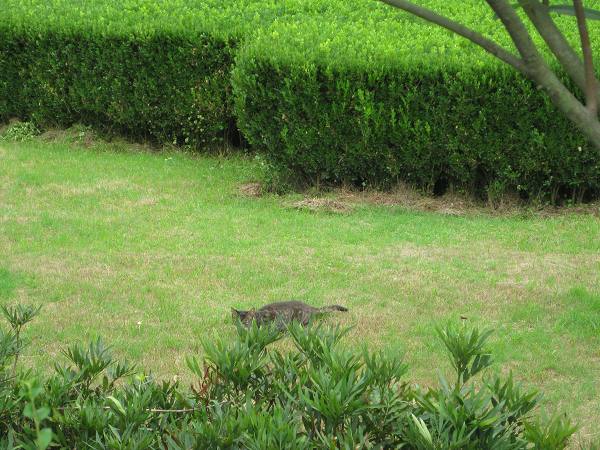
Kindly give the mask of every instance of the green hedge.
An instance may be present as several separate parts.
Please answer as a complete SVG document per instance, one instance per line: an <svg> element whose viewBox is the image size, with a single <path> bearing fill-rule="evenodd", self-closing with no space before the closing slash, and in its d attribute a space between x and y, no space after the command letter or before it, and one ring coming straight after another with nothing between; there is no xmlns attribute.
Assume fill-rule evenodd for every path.
<svg viewBox="0 0 600 450"><path fill-rule="evenodd" d="M0 122L14 116L44 125L69 125L79 122L141 138L201 147L223 141L239 127L246 139L267 158L280 174L300 182L388 186L402 180L434 193L450 188L493 197L513 189L528 197L550 199L596 197L600 194L600 156L533 85L466 41L372 0L162 0L4 0L0 15ZM485 4L475 0L417 0L473 26L511 47L510 41ZM573 18L561 18L559 23L574 42L578 38ZM592 36L600 36L600 25L592 22ZM600 7L600 0L595 0L586 6Z"/></svg>
<svg viewBox="0 0 600 450"><path fill-rule="evenodd" d="M305 14L327 10L327 2L318 0L289 0L285 2L274 0L172 0L161 2L142 0L82 0L5 0L0 11L0 121L15 116L47 125L68 125L78 122L109 129L136 137L199 146L225 139L227 132L235 132L229 78L235 50L241 40L255 29L274 20L301 12Z"/></svg>
<svg viewBox="0 0 600 450"><path fill-rule="evenodd" d="M230 38L204 32L196 27L185 29L185 23L165 21L165 26L161 28L146 18L152 12L140 13L140 26L129 20L133 15L118 14L116 2L107 3L103 11L100 2L85 2L78 8L65 2L54 1L47 4L36 2L31 7L37 17L0 17L0 50L4 55L6 70L0 75L9 87L9 99L0 116L29 118L46 125L68 125L79 122L110 129L133 136L164 141L207 143L222 135L232 114L227 94L229 90L228 71L232 61L232 46ZM12 2L14 14L25 2Z"/></svg>
<svg viewBox="0 0 600 450"><path fill-rule="evenodd" d="M228 70L231 63L231 49L226 42L206 36L199 47L179 36L155 36L144 38L115 37L99 39L84 35L66 35L47 33L33 37L23 47L27 61L21 61L23 80L18 89L19 95L9 114L24 117L30 116L34 121L46 124L69 125L76 122L114 129L119 132L138 137L149 137L161 141L206 143L222 135L231 114L228 94L229 88ZM197 64L200 57L204 63Z"/></svg>
<svg viewBox="0 0 600 450"><path fill-rule="evenodd" d="M600 194L600 153L585 142L580 133L556 111L545 95L521 76L465 42L417 22L384 19L378 22L328 22L307 19L301 23L280 23L265 31L239 52L233 82L240 127L250 143L264 152L272 165L300 182L387 186L402 180L431 192L441 192L448 188L494 198L509 190L518 190L523 196L556 200L562 197L592 197ZM433 32L435 37L423 38L423 29Z"/></svg>

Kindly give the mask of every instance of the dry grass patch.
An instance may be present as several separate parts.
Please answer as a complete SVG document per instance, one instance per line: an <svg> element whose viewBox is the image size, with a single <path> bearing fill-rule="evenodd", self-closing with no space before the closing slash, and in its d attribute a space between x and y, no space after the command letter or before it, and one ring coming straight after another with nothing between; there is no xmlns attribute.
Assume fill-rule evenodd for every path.
<svg viewBox="0 0 600 450"><path fill-rule="evenodd" d="M60 142L68 142L88 148L89 148L97 144L99 140L93 130L88 127L80 127L76 126L68 129L48 129L41 133L39 137L42 141L55 143Z"/></svg>
<svg viewBox="0 0 600 450"><path fill-rule="evenodd" d="M314 212L325 212L339 214L347 214L353 212L353 207L351 204L330 198L316 197L312 198L308 198L292 203L291 207L302 210L306 210Z"/></svg>
<svg viewBox="0 0 600 450"><path fill-rule="evenodd" d="M65 198L73 196L92 196L100 194L119 192L119 193L135 191L140 191L141 188L130 181L125 179L103 179L93 184L79 184L75 185L71 183L49 183L41 187L38 186L26 189L29 195L43 195L47 193Z"/></svg>
<svg viewBox="0 0 600 450"><path fill-rule="evenodd" d="M124 200L123 204L126 208L133 207L143 207L154 206L158 204L160 200L158 197L150 196L145 196L141 198L136 200Z"/></svg>
<svg viewBox="0 0 600 450"><path fill-rule="evenodd" d="M361 191L346 188L334 191L334 196L343 201L354 204L360 204L375 205L391 207L401 207L413 210L433 212L448 215L464 215L468 213L478 212L484 208L466 197L455 194L447 194L441 197L433 197L422 193L404 184L400 184L393 189L386 192L369 190Z"/></svg>
<svg viewBox="0 0 600 450"><path fill-rule="evenodd" d="M330 193L331 197L352 205L358 204L391 207L401 207L409 210L435 213L453 216L462 216L483 214L497 216L516 216L529 215L537 217L555 217L570 214L592 215L600 218L600 202L563 207L544 205L527 205L517 197L508 195L499 202L494 204L477 201L467 196L456 193L447 193L438 197L423 193L407 185L401 184L389 191L357 190L347 188L335 189Z"/></svg>
<svg viewBox="0 0 600 450"><path fill-rule="evenodd" d="M238 187L238 191L241 196L246 197L261 197L263 194L263 188L261 183L249 183L243 184Z"/></svg>

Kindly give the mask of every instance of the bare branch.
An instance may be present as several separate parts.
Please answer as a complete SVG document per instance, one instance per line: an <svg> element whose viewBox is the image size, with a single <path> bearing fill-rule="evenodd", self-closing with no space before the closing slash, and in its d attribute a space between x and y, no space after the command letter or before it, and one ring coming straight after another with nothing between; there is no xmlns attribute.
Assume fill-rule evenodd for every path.
<svg viewBox="0 0 600 450"><path fill-rule="evenodd" d="M468 39L496 57L523 73L524 73L525 66L522 60L501 46L477 32L463 25L426 8L414 4L406 0L379 0L385 3L408 12L425 20L440 26Z"/></svg>
<svg viewBox="0 0 600 450"><path fill-rule="evenodd" d="M513 6L509 4L506 0L486 0L489 5L494 11L503 23L506 29L525 63L526 67L532 63L542 59L528 31L516 12Z"/></svg>
<svg viewBox="0 0 600 450"><path fill-rule="evenodd" d="M489 6L496 12L520 54L520 58L482 35L452 20L427 9L414 4L407 0L380 0L447 29L470 40L498 58L517 69L545 90L555 106L579 128L593 144L596 148L600 148L600 123L596 114L592 114L567 88L550 68L538 50L529 33L513 6L506 0L486 0ZM543 5L547 5L547 1L543 0ZM520 3L527 0L519 0Z"/></svg>
<svg viewBox="0 0 600 450"><path fill-rule="evenodd" d="M585 92L585 75L583 62L558 28L550 15L546 4L540 4L538 0L519 0L519 3L541 36L557 59L569 76L582 91ZM598 90L596 95L600 97L600 90Z"/></svg>
<svg viewBox="0 0 600 450"><path fill-rule="evenodd" d="M183 414L206 410L204 408L193 408L171 409L147 408L143 410L148 413L163 414ZM55 408L60 411L65 411L71 409L79 409L82 407L79 405L74 404L70 405L63 406ZM109 406L103 406L102 409L107 410L113 409Z"/></svg>
<svg viewBox="0 0 600 450"><path fill-rule="evenodd" d="M600 124L596 115L591 113L564 85L555 74L551 71L546 62L541 56L523 23L514 8L505 0L485 0L500 18L520 53L525 64L525 72L532 80L545 89L554 104L581 129L596 147L600 149Z"/></svg>
<svg viewBox="0 0 600 450"><path fill-rule="evenodd" d="M582 47L584 60L585 76L585 87L586 105L591 114L597 115L598 103L596 93L598 85L594 71L593 62L593 58L585 14L581 0L573 0L577 21Z"/></svg>

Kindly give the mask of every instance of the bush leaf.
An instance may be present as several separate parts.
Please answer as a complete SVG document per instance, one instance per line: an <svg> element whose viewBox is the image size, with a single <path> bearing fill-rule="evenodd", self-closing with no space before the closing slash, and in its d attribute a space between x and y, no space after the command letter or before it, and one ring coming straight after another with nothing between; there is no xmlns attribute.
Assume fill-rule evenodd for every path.
<svg viewBox="0 0 600 450"><path fill-rule="evenodd" d="M44 428L39 432L36 440L37 448L43 450L45 450L50 444L52 440L52 430L49 428Z"/></svg>
<svg viewBox="0 0 600 450"><path fill-rule="evenodd" d="M122 416L126 416L126 412L124 408L119 400L112 396L108 396L107 399L108 402L110 407Z"/></svg>

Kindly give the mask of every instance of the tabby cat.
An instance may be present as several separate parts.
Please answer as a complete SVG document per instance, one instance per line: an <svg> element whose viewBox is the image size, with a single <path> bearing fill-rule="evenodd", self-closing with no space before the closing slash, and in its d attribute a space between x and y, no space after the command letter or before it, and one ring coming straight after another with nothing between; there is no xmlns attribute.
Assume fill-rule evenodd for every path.
<svg viewBox="0 0 600 450"><path fill-rule="evenodd" d="M280 328L285 328L286 324L296 321L303 325L307 325L311 321L313 317L322 313L337 311L347 312L348 308L338 305L334 305L317 308L299 301L285 301L268 304L257 310L253 308L247 311L242 311L232 308L232 316L234 321L240 320L245 326L250 326L254 321L259 326L270 323L275 323Z"/></svg>

